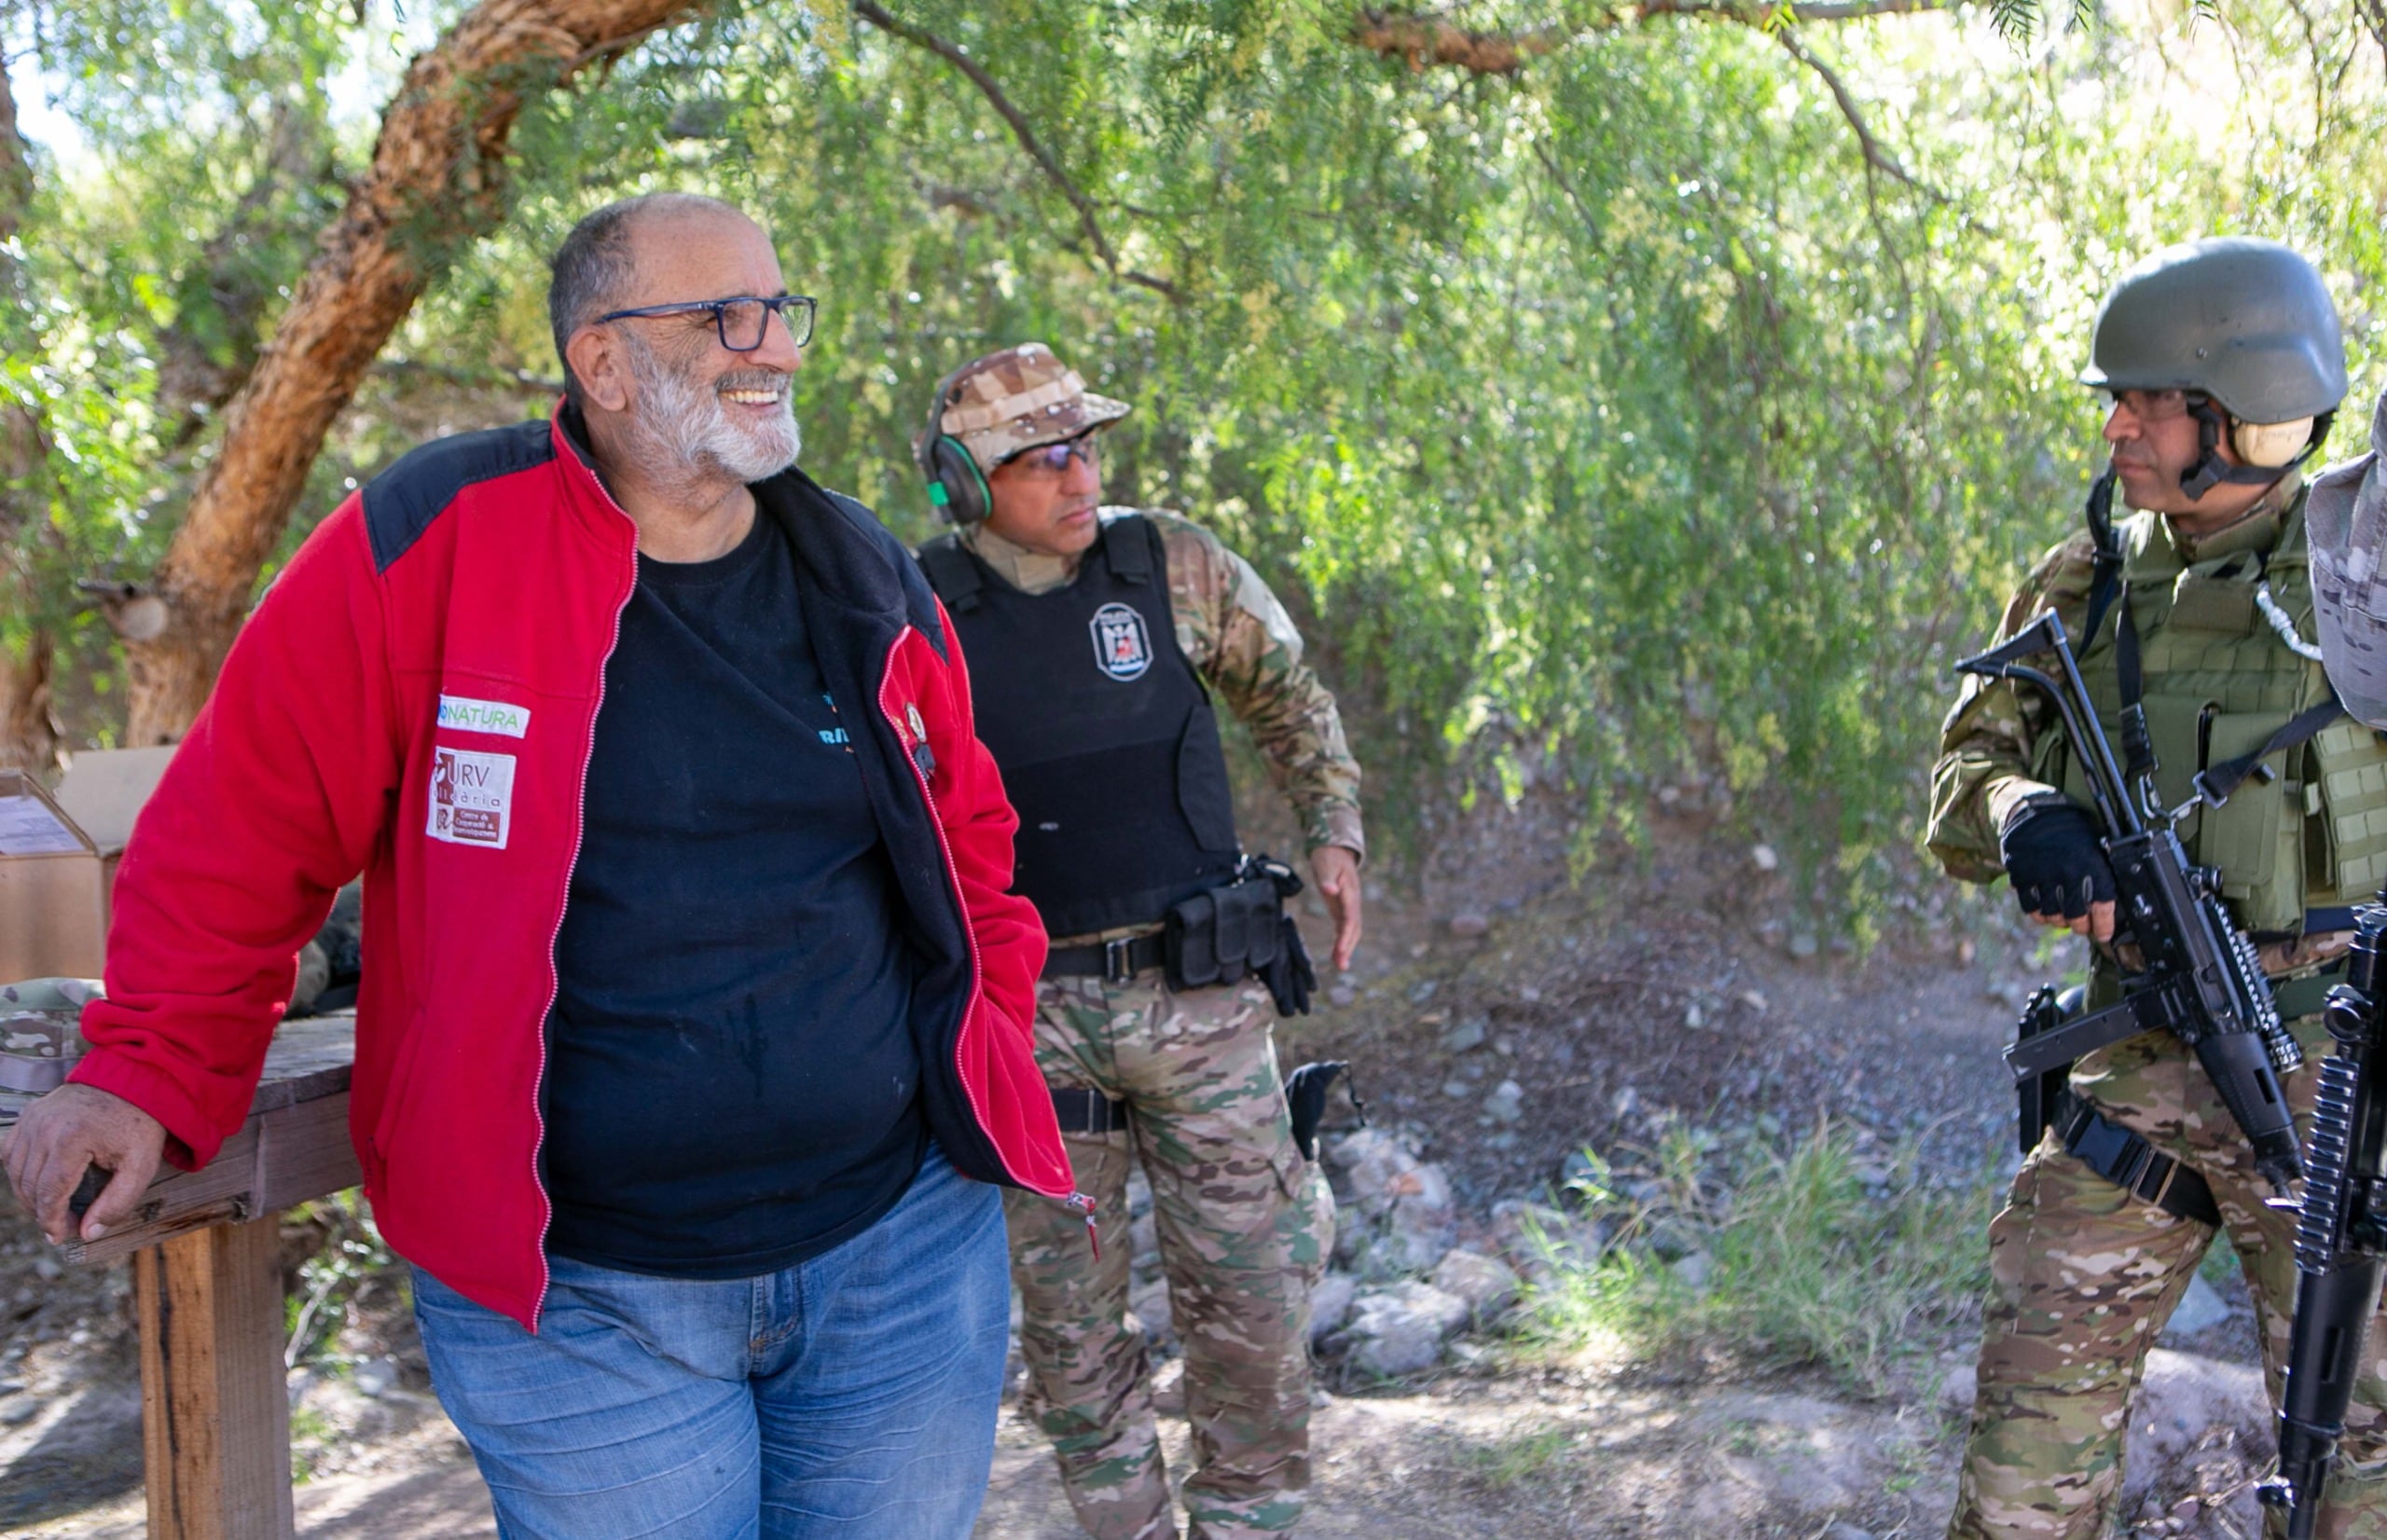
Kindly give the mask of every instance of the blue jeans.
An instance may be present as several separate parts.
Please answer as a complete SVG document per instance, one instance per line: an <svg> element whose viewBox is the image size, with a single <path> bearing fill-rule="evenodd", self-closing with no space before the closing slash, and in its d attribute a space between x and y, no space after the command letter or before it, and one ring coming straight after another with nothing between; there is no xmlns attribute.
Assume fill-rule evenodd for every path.
<svg viewBox="0 0 2387 1540"><path fill-rule="evenodd" d="M499 1532L505 1540L966 1540L986 1492L1007 1346L1008 1293L1004 1220L996 1189L959 1176L932 1145L906 1196L871 1228L821 1256L759 1279L697 1282L631 1274L556 1258L538 1335L415 1270L415 1308L437 1394L471 1447L492 1494Z"/></svg>

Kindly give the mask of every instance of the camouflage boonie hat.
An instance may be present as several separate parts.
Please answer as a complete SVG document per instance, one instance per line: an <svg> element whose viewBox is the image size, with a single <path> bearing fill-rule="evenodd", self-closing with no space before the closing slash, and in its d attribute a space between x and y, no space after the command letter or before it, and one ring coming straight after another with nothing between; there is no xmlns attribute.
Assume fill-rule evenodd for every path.
<svg viewBox="0 0 2387 1540"><path fill-rule="evenodd" d="M2357 459L2322 473L2311 485L2306 506L2311 580L2325 670L2350 714L2374 727L2387 727L2387 572L2381 570L2387 559L2387 395L2381 395L2371 424L2369 451Z"/></svg>
<svg viewBox="0 0 2387 1540"><path fill-rule="evenodd" d="M53 977L0 984L0 1090L38 1095L58 1088L86 1049L78 1029L81 1011L90 1000L105 997L99 980Z"/></svg>
<svg viewBox="0 0 2387 1540"><path fill-rule="evenodd" d="M1028 448L1074 437L1088 429L1116 421L1132 410L1127 403L1086 391L1083 378L1041 343L1028 343L980 357L949 377L943 392L940 431L961 441L982 472L991 473L1000 462Z"/></svg>

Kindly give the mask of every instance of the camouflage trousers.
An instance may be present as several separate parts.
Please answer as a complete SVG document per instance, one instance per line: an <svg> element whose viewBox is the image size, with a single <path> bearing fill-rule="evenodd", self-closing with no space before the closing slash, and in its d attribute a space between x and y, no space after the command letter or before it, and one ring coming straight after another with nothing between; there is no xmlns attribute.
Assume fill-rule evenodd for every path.
<svg viewBox="0 0 2387 1540"><path fill-rule="evenodd" d="M1181 1492L1194 1540L1283 1534L1299 1519L1309 1472L1309 1295L1331 1250L1332 1197L1294 1143L1271 1033L1274 1009L1265 991L1253 986L1172 993L1149 972L1124 986L1095 979L1048 980L1042 985L1036 1031L1038 1061L1051 1085L1091 1088L1131 1105L1130 1130L1066 1140L1080 1189L1099 1202L1100 1258L1091 1257L1083 1221L1052 1202L1007 1192L1014 1278L1024 1299L1022 1346L1030 1380L1024 1406L1054 1443L1063 1484L1079 1520L1096 1540L1170 1540L1177 1533L1155 1419L1146 1338L1128 1314L1131 1258L1126 1186L1132 1162L1140 1162L1152 1189L1159 1247L1185 1361L1184 1382L1194 1464Z"/></svg>
<svg viewBox="0 0 2387 1540"><path fill-rule="evenodd" d="M1986 1308L1978 1394L1949 1540L2094 1540L2105 1534L2121 1484L2128 1401L2140 1382L2148 1352L2196 1272L2215 1231L2132 1197L2063 1150L2051 1132L2026 1161L1990 1231L1993 1283ZM2127 1040L2084 1059L2072 1076L2075 1092L2208 1180L2256 1305L2269 1396L2278 1405L2295 1300L2294 1216L2265 1206L2269 1188L2255 1172L2249 1148L2188 1050L2159 1032ZM2387 1534L2387 1381L2381 1377L2387 1322L2371 1326L2368 1371L2358 1382L2320 1532L2334 1540ZM2326 1036L2314 1015L2289 1024L2307 1052L2307 1066L2284 1083L2301 1133L2308 1134ZM2271 1512L2270 1533L2284 1533Z"/></svg>

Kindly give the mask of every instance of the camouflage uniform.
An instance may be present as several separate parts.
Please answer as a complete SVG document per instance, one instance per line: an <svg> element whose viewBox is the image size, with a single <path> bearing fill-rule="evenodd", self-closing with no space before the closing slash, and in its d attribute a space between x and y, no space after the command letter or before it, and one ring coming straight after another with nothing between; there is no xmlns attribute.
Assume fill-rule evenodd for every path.
<svg viewBox="0 0 2387 1540"><path fill-rule="evenodd" d="M1992 1273L1976 1404L1950 1540L2088 1540L2104 1533L2120 1484L2127 1407L2151 1347L2214 1237L2212 1228L2136 1199L2064 1150L2051 1131L2026 1161L1991 1232ZM2257 1308L2267 1380L2276 1404L2296 1289L2292 1217L2269 1208L2247 1146L2189 1051L2167 1034L2144 1034L2082 1058L2070 1077L2074 1093L2207 1179ZM1983 882L1999 874L1998 832L2013 807L2063 783L2052 708L2036 693L1969 677L1943 732L1927 844L1952 875ZM2300 484L2292 474L2247 517L2188 549L2152 514L2138 514L2120 527L2133 594L2151 580L2234 571L2230 558L2264 552L2285 573L2301 553ZM2387 1387L2380 1363L2387 1329L2373 1326L2371 1371L2358 1387L2321 1533L2333 1536L2387 1533ZM2381 863L2332 822L2318 795L2305 803L2297 782L2330 780L2325 757L2318 775L2291 768L2281 785L2306 815L2285 822L2284 837L2328 853L2288 897L2297 904L2338 904L2376 886ZM2308 1068L2283 1080L2300 1127L2308 1130L2325 1035L2316 1013L2318 984L2292 985L2342 954L2350 938L2341 932L2266 945L2263 956L2308 1057ZM2086 619L2092 556L2085 534L2050 551L2007 609L2001 640L2051 604L2077 638ZM2083 670L2111 733L2117 686L2110 618L2082 654ZM2159 667L2183 667L2183 639L2142 619L2152 692ZM2277 598L2309 637L2311 599L2283 576ZM2238 908L2276 900L2258 883L2224 882ZM2340 721L2329 752L2363 754L2365 734ZM2115 997L2115 973L2101 956L2092 979L2091 1005ZM2191 856L2210 862L2217 831L2192 825ZM2325 686L2311 664L2309 705ZM2231 694L2226 674L2212 682L2217 699ZM2165 783L2191 769L2166 764Z"/></svg>
<svg viewBox="0 0 2387 1540"><path fill-rule="evenodd" d="M1154 1418L1144 1332L1126 1315L1130 1273L1126 1183L1131 1162L1141 1162L1149 1180L1172 1310L1186 1358L1184 1383L1196 1467L1183 1484L1192 1533L1217 1537L1283 1533L1299 1518L1307 1475L1309 1294L1332 1247L1332 1201L1321 1176L1294 1145L1269 1026L1275 1009L1265 990L1250 985L1175 994L1150 972L1125 985L1088 977L1046 981L1040 999L1036 1053L1050 1083L1089 1087L1132 1105L1132 1130L1065 1138L1081 1189L1098 1197L1102 1256L1089 1267L1083 1228L1060 1206L1008 1193L1014 1277L1024 1298L1023 1351L1032 1372L1026 1408L1055 1444L1065 1488L1083 1526L1098 1540L1152 1540L1176 1533Z"/></svg>
<svg viewBox="0 0 2387 1540"><path fill-rule="evenodd" d="M1081 1189L1097 1199L1102 1256L1089 1266L1083 1225L1059 1206L1008 1193L1014 1279L1023 1295L1029 1411L1055 1444L1065 1488L1080 1521L1097 1540L1150 1540L1177 1533L1154 1419L1144 1336L1129 1320L1126 1182L1131 1162L1140 1162L1152 1189L1160 1247L1183 1353L1195 1467L1182 1484L1192 1536L1216 1539L1287 1533L1299 1518L1308 1476L1308 1296L1331 1249L1332 1202L1324 1181L1292 1143L1267 993L1252 985L1173 993L1150 970L1123 985L1094 978L1047 979L1040 989L1037 1057L1051 1085L1092 1089L1131 1107L1131 1131L1066 1139ZM1198 526L1166 512L1151 514L1164 539L1177 641L1207 685L1251 731L1276 782L1298 809L1310 849L1331 844L1362 851L1358 777L1331 696L1301 660L1301 640L1280 604L1248 563ZM1034 595L1069 582L1074 564L1023 550L978 525L962 532L969 548L1012 585ZM1147 933L1150 926L1054 940L1056 947Z"/></svg>

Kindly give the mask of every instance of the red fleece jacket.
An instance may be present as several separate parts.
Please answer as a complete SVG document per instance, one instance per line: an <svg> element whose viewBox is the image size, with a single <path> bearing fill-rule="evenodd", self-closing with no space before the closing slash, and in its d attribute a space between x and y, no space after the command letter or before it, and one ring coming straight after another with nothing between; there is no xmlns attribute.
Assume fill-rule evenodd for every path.
<svg viewBox="0 0 2387 1540"><path fill-rule="evenodd" d="M241 631L209 701L141 816L117 876L105 999L84 1013L91 1051L73 1078L132 1101L164 1123L176 1163L201 1165L243 1121L303 946L343 883L364 872L365 969L358 1008L351 1132L382 1231L393 1248L462 1293L534 1328L546 1284L547 1199L538 1176L545 1024L556 989L553 948L582 832L582 791L607 660L636 574L636 529L600 485L564 409L555 420L439 441L409 455L348 502L306 541ZM756 488L761 516L783 517L835 622L821 652L831 684L878 704L856 747L908 908L920 969L914 1006L929 1123L957 1166L972 1176L1065 1197L1072 1185L1050 1099L1031 1055L1029 1022L1046 941L1030 905L1009 893L1014 818L973 723L967 674L948 623L900 545L865 510L792 472Z"/></svg>

